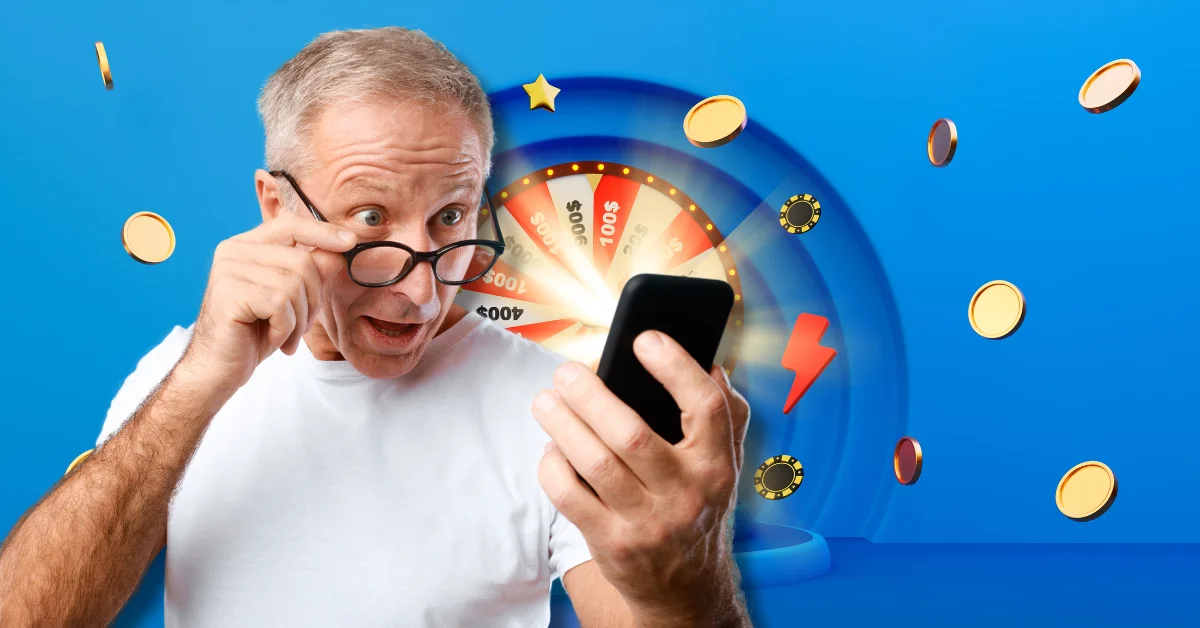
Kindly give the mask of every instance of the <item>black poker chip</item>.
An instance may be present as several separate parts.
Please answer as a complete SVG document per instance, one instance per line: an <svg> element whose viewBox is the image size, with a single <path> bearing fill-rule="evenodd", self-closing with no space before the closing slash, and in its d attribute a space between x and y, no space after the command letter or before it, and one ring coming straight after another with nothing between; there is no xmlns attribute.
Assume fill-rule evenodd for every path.
<svg viewBox="0 0 1200 628"><path fill-rule="evenodd" d="M780 224L789 234L796 234L803 233L813 228L820 218L821 208L819 201L809 194L793 196L785 202L780 211Z"/></svg>
<svg viewBox="0 0 1200 628"><path fill-rule="evenodd" d="M759 495L770 500L782 499L793 494L803 481L804 473L802 463L785 453L768 459L762 463L755 472L754 481L755 488Z"/></svg>

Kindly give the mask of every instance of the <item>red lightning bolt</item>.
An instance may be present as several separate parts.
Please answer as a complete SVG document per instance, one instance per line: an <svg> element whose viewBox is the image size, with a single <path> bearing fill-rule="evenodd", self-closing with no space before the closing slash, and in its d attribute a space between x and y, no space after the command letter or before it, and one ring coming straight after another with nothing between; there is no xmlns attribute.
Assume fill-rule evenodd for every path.
<svg viewBox="0 0 1200 628"><path fill-rule="evenodd" d="M834 349L820 346L820 341L829 324L827 318L802 312L798 317L782 357L782 366L795 372L795 377L784 406L783 413L788 414L837 354Z"/></svg>

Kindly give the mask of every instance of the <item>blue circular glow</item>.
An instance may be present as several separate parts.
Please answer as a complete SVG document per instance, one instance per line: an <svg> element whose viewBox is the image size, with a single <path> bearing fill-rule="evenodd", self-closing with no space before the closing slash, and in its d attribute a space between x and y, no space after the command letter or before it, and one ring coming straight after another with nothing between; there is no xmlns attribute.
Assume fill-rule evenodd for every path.
<svg viewBox="0 0 1200 628"><path fill-rule="evenodd" d="M555 112L529 109L529 98L520 85L492 95L497 131L497 154L491 184L496 189L544 167L576 160L610 161L641 168L670 183L695 200L725 236L738 268L746 311L745 336L733 382L747 397L753 410L739 495L742 512L756 521L816 530L827 535L869 537L889 497L891 448L905 426L906 384L904 348L892 293L873 248L844 200L810 163L751 117L743 133L727 146L711 149L694 148L686 139L681 126L685 113L703 97L653 83L625 79L587 77L554 80L560 89ZM793 375L778 363L796 317L803 312L824 316L831 322L822 344L837 349L838 355L789 416L781 412ZM792 498L772 502L760 498L752 490L753 469L764 459L782 453L792 454L805 465L806 481ZM823 207L819 224L806 234L788 235L778 224L778 211L793 194L815 195Z"/></svg>

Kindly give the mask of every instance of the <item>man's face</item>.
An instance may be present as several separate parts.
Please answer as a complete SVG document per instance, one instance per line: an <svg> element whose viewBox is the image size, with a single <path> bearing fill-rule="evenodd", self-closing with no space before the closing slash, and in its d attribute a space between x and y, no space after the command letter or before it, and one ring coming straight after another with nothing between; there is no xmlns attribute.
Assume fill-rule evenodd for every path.
<svg viewBox="0 0 1200 628"><path fill-rule="evenodd" d="M476 237L480 201L483 190L485 161L483 142L467 116L441 109L394 103L384 105L367 103L327 110L316 124L311 140L318 168L297 180L304 192L328 220L358 234L358 243L386 240L402 243L417 251L434 251L452 242ZM322 359L346 359L360 372L374 378L393 378L411 371L446 318L459 287L438 282L429 263L420 263L400 282L384 288L359 287L343 269L323 296L321 313L305 340L315 355Z"/></svg>

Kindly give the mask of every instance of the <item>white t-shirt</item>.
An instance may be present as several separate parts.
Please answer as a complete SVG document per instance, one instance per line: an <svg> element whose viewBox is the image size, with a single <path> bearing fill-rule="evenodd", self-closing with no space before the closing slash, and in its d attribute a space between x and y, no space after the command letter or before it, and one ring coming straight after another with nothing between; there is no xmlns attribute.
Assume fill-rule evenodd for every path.
<svg viewBox="0 0 1200 628"><path fill-rule="evenodd" d="M371 380L345 361L317 361L303 342L293 357L277 352L268 358L214 418L184 476L169 510L165 623L172 628L452 626L547 626L551 582L591 556L579 530L554 509L538 483L536 470L548 437L532 416L530 406L538 390L552 386L552 371L564 359L472 313L434 339L417 365L408 375L392 380ZM192 332L176 326L166 339L141 360L111 404L98 444L121 426L178 361Z"/></svg>

